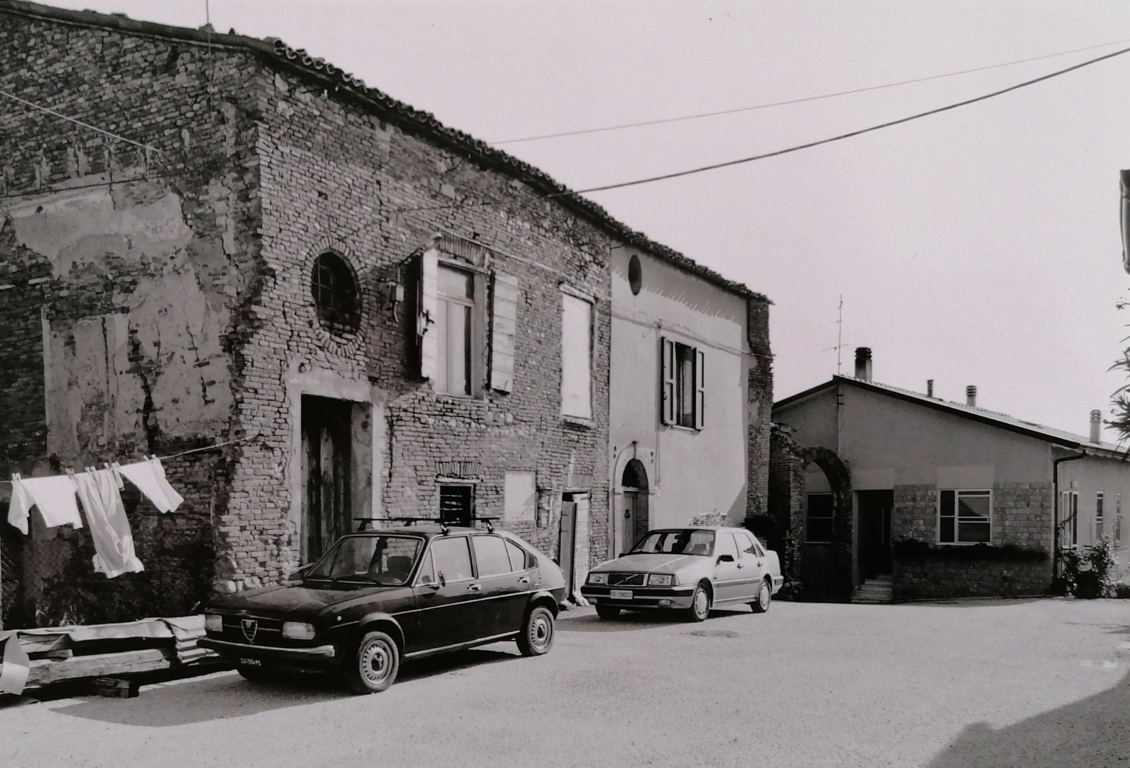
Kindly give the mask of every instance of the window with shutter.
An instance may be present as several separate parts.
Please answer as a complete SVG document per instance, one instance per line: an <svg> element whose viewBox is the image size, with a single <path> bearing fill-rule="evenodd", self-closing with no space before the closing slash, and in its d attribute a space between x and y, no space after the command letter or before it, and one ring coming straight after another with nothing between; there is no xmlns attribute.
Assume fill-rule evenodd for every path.
<svg viewBox="0 0 1130 768"><path fill-rule="evenodd" d="M419 352L420 374L422 378L434 380L437 370L438 341L435 327L437 311L438 252L434 249L429 249L419 256L418 276L419 274L417 309L417 340Z"/></svg>
<svg viewBox="0 0 1130 768"><path fill-rule="evenodd" d="M671 339L661 338L661 367L662 385L661 420L663 424L673 424L675 420L675 344Z"/></svg>
<svg viewBox="0 0 1130 768"><path fill-rule="evenodd" d="M493 390L504 392L512 392L514 367L514 351L519 290L518 277L496 273L493 280L492 301L492 316L490 385Z"/></svg>
<svg viewBox="0 0 1130 768"><path fill-rule="evenodd" d="M662 423L702 430L704 424L705 392L705 374L704 353L694 347L676 342L667 338L661 338L662 395L661 418Z"/></svg>

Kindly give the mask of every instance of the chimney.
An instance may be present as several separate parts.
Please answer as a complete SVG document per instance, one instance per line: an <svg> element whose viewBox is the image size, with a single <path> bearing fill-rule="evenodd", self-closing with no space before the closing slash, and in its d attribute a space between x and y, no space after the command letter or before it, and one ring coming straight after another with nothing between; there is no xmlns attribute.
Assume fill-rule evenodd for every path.
<svg viewBox="0 0 1130 768"><path fill-rule="evenodd" d="M934 379L927 379L927 389L926 393L928 397L934 397Z"/></svg>
<svg viewBox="0 0 1130 768"><path fill-rule="evenodd" d="M855 351L855 377L867 381L871 381L872 377L872 358L871 349L867 347L858 347Z"/></svg>
<svg viewBox="0 0 1130 768"><path fill-rule="evenodd" d="M974 385L969 385L966 389L967 406L972 407L976 407L977 387Z"/></svg>
<svg viewBox="0 0 1130 768"><path fill-rule="evenodd" d="M1101 432L1102 426L1101 411L1096 409L1090 412L1090 442L1097 444L1101 443Z"/></svg>

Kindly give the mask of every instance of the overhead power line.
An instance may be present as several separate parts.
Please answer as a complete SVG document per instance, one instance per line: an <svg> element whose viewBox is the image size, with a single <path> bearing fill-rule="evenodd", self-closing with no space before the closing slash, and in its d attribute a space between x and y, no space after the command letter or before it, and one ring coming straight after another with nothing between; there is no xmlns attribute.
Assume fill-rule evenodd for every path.
<svg viewBox="0 0 1130 768"><path fill-rule="evenodd" d="M40 105L0 90L0 96L6 97L24 105L99 133L116 140L122 141L146 150L161 153L159 149L110 132Z"/></svg>
<svg viewBox="0 0 1130 768"><path fill-rule="evenodd" d="M675 172L624 182L616 183L577 190L575 194L584 194L640 185L704 172L783 155L814 147L839 141L948 111L999 96L1130 52L1130 48L1125 48L1040 77L1025 81L1015 85L973 98L869 127L771 152Z"/></svg>
<svg viewBox="0 0 1130 768"><path fill-rule="evenodd" d="M716 117L826 99L952 77L1072 54L1127 43L1127 39L1114 42L1065 51L942 74L859 88L818 95L731 109L593 128L553 133L489 142L493 146L497 146L590 134Z"/></svg>

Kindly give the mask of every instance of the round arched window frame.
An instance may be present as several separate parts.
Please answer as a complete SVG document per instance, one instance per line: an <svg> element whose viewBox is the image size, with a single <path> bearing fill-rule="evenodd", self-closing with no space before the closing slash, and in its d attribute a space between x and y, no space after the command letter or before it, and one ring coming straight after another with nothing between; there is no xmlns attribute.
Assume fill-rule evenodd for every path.
<svg viewBox="0 0 1130 768"><path fill-rule="evenodd" d="M310 278L312 295L319 319L330 331L341 334L355 332L360 324L361 314L360 310L361 306L359 286L353 270L347 261L335 252L327 251L316 258L312 266Z"/></svg>
<svg viewBox="0 0 1130 768"><path fill-rule="evenodd" d="M642 283L642 267L641 262L638 256L634 254L630 258L628 268L628 276L630 288L633 295L638 295L641 289Z"/></svg>

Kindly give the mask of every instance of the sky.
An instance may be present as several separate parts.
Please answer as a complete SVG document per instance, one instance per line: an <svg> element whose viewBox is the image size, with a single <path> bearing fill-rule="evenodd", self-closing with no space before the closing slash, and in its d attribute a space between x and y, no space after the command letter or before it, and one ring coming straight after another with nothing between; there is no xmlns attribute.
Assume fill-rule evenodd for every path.
<svg viewBox="0 0 1130 768"><path fill-rule="evenodd" d="M924 393L930 378L937 397L964 403L966 385L978 386L978 406L1086 436L1092 408L1110 417L1112 394L1126 379L1109 369L1130 333L1130 310L1117 310L1130 282L1121 265L1119 169L1130 168L1130 53L970 106L806 150L666 181L587 194L615 219L770 298L775 400L827 381L838 370L852 376L855 347L871 347L875 381ZM51 5L126 14L132 18L195 28L210 20L216 31L277 38L329 61L386 93L528 162L575 191L768 153L857 130L993 92L1130 46L1130 4L1123 0L914 2L806 0L786 3L647 0L174 0L55 0ZM731 110L731 114L533 141L510 140ZM750 110L744 108L803 99L800 103ZM864 92L817 99L812 97L860 89Z"/></svg>

